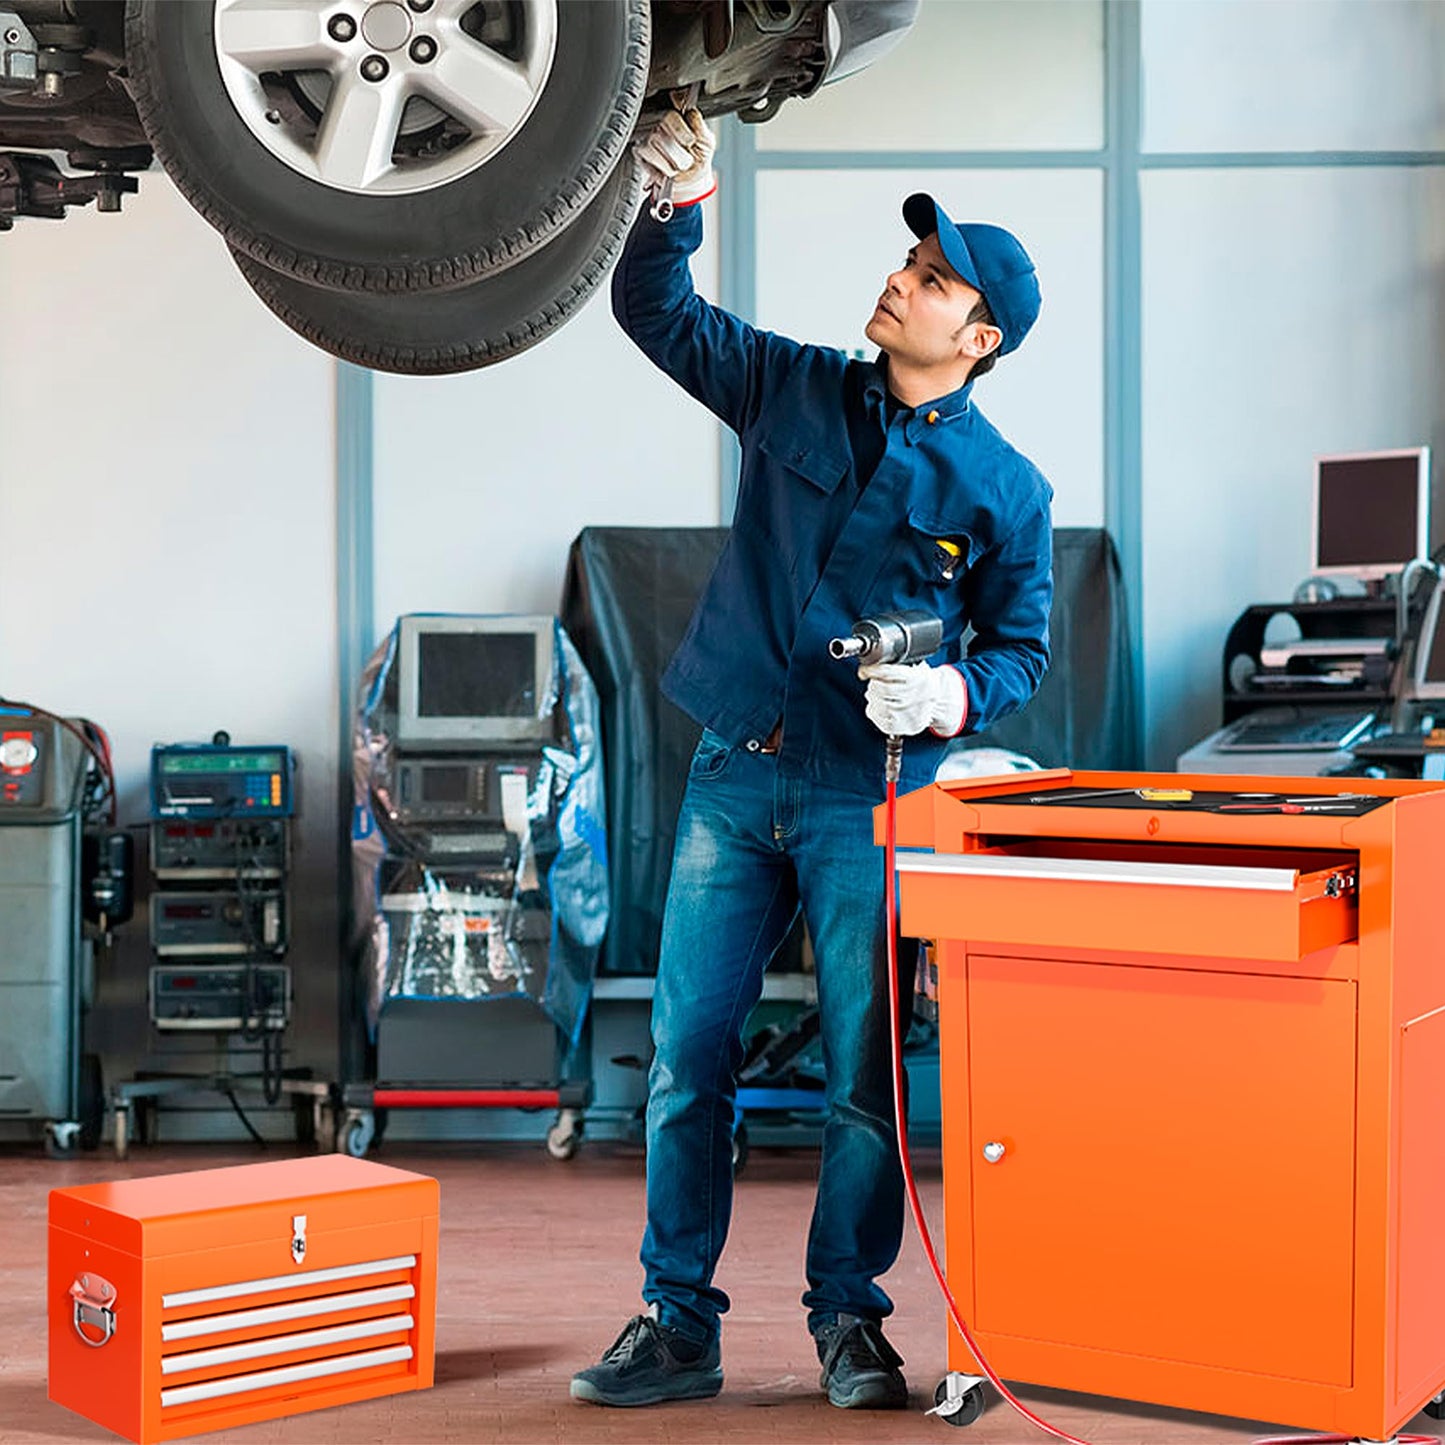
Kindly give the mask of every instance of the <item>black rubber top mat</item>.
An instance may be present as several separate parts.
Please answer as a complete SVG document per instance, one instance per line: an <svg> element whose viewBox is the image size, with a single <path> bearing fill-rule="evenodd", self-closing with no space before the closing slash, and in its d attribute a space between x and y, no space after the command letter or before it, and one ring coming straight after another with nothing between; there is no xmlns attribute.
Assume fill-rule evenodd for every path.
<svg viewBox="0 0 1445 1445"><path fill-rule="evenodd" d="M1342 792L1335 793L1203 791L1162 786L1109 789L1070 787L992 795L971 795L964 801L1013 806L1078 807L1156 811L1160 810L1220 813L1233 815L1306 813L1345 817L1363 815L1393 800L1389 797Z"/></svg>

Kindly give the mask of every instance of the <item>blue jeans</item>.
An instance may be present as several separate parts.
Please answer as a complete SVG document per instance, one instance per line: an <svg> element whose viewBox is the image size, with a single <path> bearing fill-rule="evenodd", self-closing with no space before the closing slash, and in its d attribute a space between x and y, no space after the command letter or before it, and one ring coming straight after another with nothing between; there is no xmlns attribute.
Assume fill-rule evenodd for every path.
<svg viewBox="0 0 1445 1445"><path fill-rule="evenodd" d="M697 1340L711 1341L730 1302L712 1280L729 1228L733 1187L731 1156L736 1072L744 1055L742 1029L760 995L765 967L801 906L814 948L827 1104L819 1180L806 1256L808 1325L815 1329L838 1312L879 1320L891 1312L892 1302L876 1281L896 1260L901 1241L903 1194L893 1115L883 910L883 854L873 841L872 800L782 772L777 757L736 748L705 731L693 757L680 813L652 1017L654 1050L647 1113L647 1225L641 1252L645 1301L657 1304L661 1321ZM879 793L882 797L883 739L879 737Z"/></svg>

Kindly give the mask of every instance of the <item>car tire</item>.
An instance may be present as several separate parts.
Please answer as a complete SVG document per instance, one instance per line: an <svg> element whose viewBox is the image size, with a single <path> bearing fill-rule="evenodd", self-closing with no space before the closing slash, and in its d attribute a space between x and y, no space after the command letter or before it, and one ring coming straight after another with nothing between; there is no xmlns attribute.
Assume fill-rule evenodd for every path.
<svg viewBox="0 0 1445 1445"><path fill-rule="evenodd" d="M244 115L223 77L216 3L128 0L126 15L128 83L142 124L163 166L189 201L231 246L272 271L318 287L388 292L461 286L514 265L569 225L607 179L627 147L646 87L651 38L650 0L504 0L520 27L553 25L550 55L527 111L496 150L479 124L468 171L452 176L415 157L412 169L349 188L340 165L333 179L322 177L319 148L308 163L303 138L285 137L292 159L317 171L306 175L258 139L274 114L260 78ZM307 78L329 86L310 121L298 92L275 125L320 125L340 83L304 65L299 63L288 86ZM462 32L460 20L443 32L440 17L434 26L444 51L429 74L454 76L442 63L449 53L474 61L485 47ZM373 11L410 15L401 4L367 6L360 0L352 10L366 24ZM357 119L354 134L380 144L391 130L378 119L373 134ZM438 0L434 16L456 15L467 8L457 0ZM416 184L417 175L439 178L411 191L376 187ZM361 95L359 73L346 68L344 82ZM398 79L409 52L392 51ZM388 162L407 127L403 110ZM234 48L227 39L227 67L234 82ZM338 105L338 130L352 123ZM307 44L336 47L324 38L308 37ZM453 165L444 149L435 166Z"/></svg>
<svg viewBox="0 0 1445 1445"><path fill-rule="evenodd" d="M329 291L267 269L242 252L232 251L237 265L257 295L285 323L304 338L341 359L372 369L412 375L436 375L473 370L503 361L535 345L573 315L596 291L621 249L637 207L641 182L631 161L618 166L601 191L568 228L509 269L453 289L397 294Z"/></svg>

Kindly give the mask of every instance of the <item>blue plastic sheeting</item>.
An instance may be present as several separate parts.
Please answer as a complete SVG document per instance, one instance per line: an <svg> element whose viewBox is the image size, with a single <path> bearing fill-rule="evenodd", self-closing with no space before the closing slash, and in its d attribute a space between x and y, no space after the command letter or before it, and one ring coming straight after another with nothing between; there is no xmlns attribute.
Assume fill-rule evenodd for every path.
<svg viewBox="0 0 1445 1445"><path fill-rule="evenodd" d="M564 629L555 620L551 686L537 688L537 716L552 719L549 743L478 745L474 753L449 751L446 762L496 764L495 784L506 774L512 797L507 815L415 822L397 800L398 623L362 670L353 735L352 901L368 1026L372 1036L388 999L480 999L529 996L546 1011L573 1045L581 1032L609 914L605 798L596 689ZM461 856L444 845L479 830L498 843L483 855Z"/></svg>

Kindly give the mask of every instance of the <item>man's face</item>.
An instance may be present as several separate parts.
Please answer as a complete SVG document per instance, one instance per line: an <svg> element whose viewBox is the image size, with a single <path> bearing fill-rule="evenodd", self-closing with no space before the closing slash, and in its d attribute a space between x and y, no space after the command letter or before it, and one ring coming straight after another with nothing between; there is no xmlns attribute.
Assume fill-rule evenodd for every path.
<svg viewBox="0 0 1445 1445"><path fill-rule="evenodd" d="M978 343L979 323L967 324L968 315L981 294L958 275L944 257L934 233L912 247L902 267L891 274L864 331L866 336L892 358L916 366L946 365L969 355L968 345Z"/></svg>

